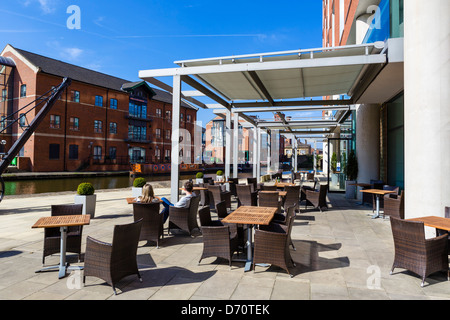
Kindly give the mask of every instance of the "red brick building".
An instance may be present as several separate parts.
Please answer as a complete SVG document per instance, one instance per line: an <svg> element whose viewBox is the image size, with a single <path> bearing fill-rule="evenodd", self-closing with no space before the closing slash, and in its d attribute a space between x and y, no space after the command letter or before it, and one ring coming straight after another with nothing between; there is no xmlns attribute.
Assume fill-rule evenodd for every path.
<svg viewBox="0 0 450 320"><path fill-rule="evenodd" d="M1 134L0 138L7 141L5 148L7 151L39 111L41 106L31 109L37 104L32 102L43 95L48 95L50 90L60 84L65 76L72 79L72 85L65 91L35 132L19 153L19 169L37 172L86 170L91 171L103 171L130 170L130 163L158 164L170 163L171 152L172 110L172 97L170 93L150 87L145 81L132 82L29 52L6 45L0 56L11 58L16 64L9 77L9 86L1 86L0 107L1 120L16 111L20 121ZM187 135L194 136L197 109L182 102L181 115L181 127L187 130ZM188 146L184 152L193 154L194 150L193 144ZM8 124L4 121L0 124L4 127Z"/></svg>

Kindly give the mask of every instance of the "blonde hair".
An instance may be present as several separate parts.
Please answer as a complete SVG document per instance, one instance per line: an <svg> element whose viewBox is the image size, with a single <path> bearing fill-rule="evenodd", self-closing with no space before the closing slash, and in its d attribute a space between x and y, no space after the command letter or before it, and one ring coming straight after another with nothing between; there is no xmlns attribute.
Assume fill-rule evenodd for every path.
<svg viewBox="0 0 450 320"><path fill-rule="evenodd" d="M155 198L153 188L150 183L146 183L143 187L142 192L141 202L144 203L148 203L152 202Z"/></svg>

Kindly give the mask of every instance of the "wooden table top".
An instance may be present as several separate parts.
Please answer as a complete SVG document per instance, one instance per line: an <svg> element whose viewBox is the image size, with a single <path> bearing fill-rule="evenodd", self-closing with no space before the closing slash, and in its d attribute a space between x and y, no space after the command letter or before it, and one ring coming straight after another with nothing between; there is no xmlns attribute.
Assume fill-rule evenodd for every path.
<svg viewBox="0 0 450 320"><path fill-rule="evenodd" d="M275 186L276 184L276 186L281 188L282 187L291 186L295 186L295 184L294 183L282 182L276 182Z"/></svg>
<svg viewBox="0 0 450 320"><path fill-rule="evenodd" d="M75 226L88 225L90 222L90 215L65 215L61 216L55 216L43 217L38 220L31 228L41 228L64 227Z"/></svg>
<svg viewBox="0 0 450 320"><path fill-rule="evenodd" d="M423 222L426 226L433 227L438 229L450 231L450 219L448 218L433 216L428 216L426 217L422 217L410 219L406 219L409 221Z"/></svg>
<svg viewBox="0 0 450 320"><path fill-rule="evenodd" d="M275 192L279 194L279 196L285 197L287 195L287 191L274 191L266 190L262 190L258 192L263 193L268 193Z"/></svg>
<svg viewBox="0 0 450 320"><path fill-rule="evenodd" d="M398 191L389 190L373 189L363 189L365 190L360 190L360 192L370 193L375 194L383 195L391 193L395 193Z"/></svg>
<svg viewBox="0 0 450 320"><path fill-rule="evenodd" d="M264 225L269 225L275 214L279 208L271 207L247 206L241 206L236 210L223 219L222 222L227 223L247 224Z"/></svg>
<svg viewBox="0 0 450 320"><path fill-rule="evenodd" d="M138 203L137 202L135 197L129 197L127 198L126 199L128 204ZM161 203L162 203L162 200L158 198Z"/></svg>
<svg viewBox="0 0 450 320"><path fill-rule="evenodd" d="M208 190L207 188L203 187L193 187L193 191L195 191ZM179 188L179 190L183 190L184 192L185 188Z"/></svg>

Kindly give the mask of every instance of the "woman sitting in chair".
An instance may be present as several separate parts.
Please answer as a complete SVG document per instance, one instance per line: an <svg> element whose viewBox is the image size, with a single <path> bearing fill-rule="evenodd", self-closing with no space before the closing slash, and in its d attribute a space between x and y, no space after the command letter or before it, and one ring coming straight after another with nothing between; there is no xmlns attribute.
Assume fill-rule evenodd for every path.
<svg viewBox="0 0 450 320"><path fill-rule="evenodd" d="M142 195L139 199L141 203L145 203L160 202L161 200L157 197L155 197L153 188L151 184L147 183L143 186L142 193Z"/></svg>

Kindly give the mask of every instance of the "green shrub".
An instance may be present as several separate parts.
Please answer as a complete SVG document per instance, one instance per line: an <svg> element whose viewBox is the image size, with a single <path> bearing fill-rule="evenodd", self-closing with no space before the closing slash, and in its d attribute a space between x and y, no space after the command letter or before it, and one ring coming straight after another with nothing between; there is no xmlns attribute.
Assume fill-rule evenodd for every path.
<svg viewBox="0 0 450 320"><path fill-rule="evenodd" d="M92 184L88 182L83 182L85 183L81 183L78 185L77 192L78 195L93 195L95 191L95 190Z"/></svg>
<svg viewBox="0 0 450 320"><path fill-rule="evenodd" d="M356 155L354 150L352 150L349 155L348 161L347 165L345 169L348 180L354 181L357 179L358 173L358 163Z"/></svg>
<svg viewBox="0 0 450 320"><path fill-rule="evenodd" d="M146 183L146 179L142 177L137 177L139 178L135 178L133 182L133 187L139 187L137 188L143 187Z"/></svg>
<svg viewBox="0 0 450 320"><path fill-rule="evenodd" d="M203 172L199 172L196 174L196 178L199 179L203 178L204 176Z"/></svg>
<svg viewBox="0 0 450 320"><path fill-rule="evenodd" d="M218 170L216 173L217 176L222 176L223 175L223 171L222 170Z"/></svg>

